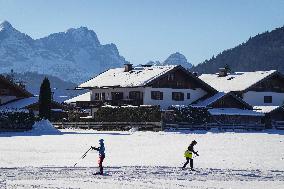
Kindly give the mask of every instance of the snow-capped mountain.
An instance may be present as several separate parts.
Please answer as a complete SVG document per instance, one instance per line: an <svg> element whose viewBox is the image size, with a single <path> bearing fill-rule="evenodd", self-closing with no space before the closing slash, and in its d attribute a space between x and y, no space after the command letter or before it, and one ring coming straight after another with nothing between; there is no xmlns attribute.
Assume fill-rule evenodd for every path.
<svg viewBox="0 0 284 189"><path fill-rule="evenodd" d="M182 54L178 52L172 54L161 64L166 65L180 65L184 67L185 68L191 68L192 66L192 64L187 61L186 57Z"/></svg>
<svg viewBox="0 0 284 189"><path fill-rule="evenodd" d="M111 44L101 45L95 32L85 27L81 27L76 29L72 28L64 32L56 33L40 39L35 40L13 28L9 22L5 21L0 24L0 73L8 72L12 69L16 72L22 73L25 72L37 72L41 74L46 74L59 77L64 80L79 83L88 79L93 76L110 68L121 67L126 61L119 53L115 44Z"/></svg>
<svg viewBox="0 0 284 189"><path fill-rule="evenodd" d="M153 65L161 66L168 65L179 65L183 66L183 67L188 69L192 67L192 64L187 61L186 57L182 54L178 52L171 54L164 62L156 61L150 61L146 64Z"/></svg>

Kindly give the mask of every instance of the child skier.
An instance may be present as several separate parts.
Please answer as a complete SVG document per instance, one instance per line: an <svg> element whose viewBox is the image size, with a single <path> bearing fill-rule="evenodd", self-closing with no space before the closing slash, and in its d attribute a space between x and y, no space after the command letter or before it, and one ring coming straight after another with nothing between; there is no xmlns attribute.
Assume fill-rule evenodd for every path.
<svg viewBox="0 0 284 189"><path fill-rule="evenodd" d="M100 146L98 148L94 147L90 147L94 150L97 150L99 153L99 160L98 158L99 170L100 168L99 172L95 173L98 174L103 175L103 168L102 164L105 157L105 152L104 141L105 140L101 139L99 141Z"/></svg>
<svg viewBox="0 0 284 189"><path fill-rule="evenodd" d="M199 155L198 153L194 151L194 145L195 145L198 143L194 140L193 140L190 145L189 145L187 150L185 151L184 156L186 159L186 161L182 168L182 169L186 169L185 168L189 162L190 160L190 164L191 170L195 170L193 168L193 164L192 153L196 154L198 157Z"/></svg>

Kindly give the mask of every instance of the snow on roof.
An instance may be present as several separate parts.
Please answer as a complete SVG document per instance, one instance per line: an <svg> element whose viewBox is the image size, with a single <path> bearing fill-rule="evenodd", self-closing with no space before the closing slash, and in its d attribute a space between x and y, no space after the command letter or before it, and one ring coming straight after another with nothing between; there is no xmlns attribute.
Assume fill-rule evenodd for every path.
<svg viewBox="0 0 284 189"><path fill-rule="evenodd" d="M176 67L178 66L176 65L168 65L166 66L162 66L140 67L134 67L131 71L127 72L124 71L124 68L120 68L110 69L105 72L104 72L90 80L83 83L78 86L83 88L96 87L100 87L98 88L105 87L133 87L144 86L151 81L171 70Z"/></svg>
<svg viewBox="0 0 284 189"><path fill-rule="evenodd" d="M280 107L278 106L254 106L253 108L256 112L267 113L268 113Z"/></svg>
<svg viewBox="0 0 284 189"><path fill-rule="evenodd" d="M76 103L78 101L91 101L91 96L90 92L86 92L86 93L80 95L64 101L64 102L68 104L71 103Z"/></svg>
<svg viewBox="0 0 284 189"><path fill-rule="evenodd" d="M208 110L211 115L239 115L256 116L264 116L264 114L262 113L251 110L246 110L234 108L213 108Z"/></svg>
<svg viewBox="0 0 284 189"><path fill-rule="evenodd" d="M23 109L30 105L31 105L38 102L38 97L28 97L30 98L25 98L10 102L6 104L0 106L1 111L2 110L13 109Z"/></svg>
<svg viewBox="0 0 284 189"><path fill-rule="evenodd" d="M190 106L195 107L206 107L215 102L219 99L226 95L228 93L220 92L210 97L205 99L205 100L197 102L196 104L193 104Z"/></svg>
<svg viewBox="0 0 284 189"><path fill-rule="evenodd" d="M276 72L276 70L271 70L269 71L265 71L245 72L239 72L233 73L223 77L219 77L218 73L214 74L202 74L199 78L217 90L221 92L238 91L242 91L248 88L254 84L265 78L270 75Z"/></svg>

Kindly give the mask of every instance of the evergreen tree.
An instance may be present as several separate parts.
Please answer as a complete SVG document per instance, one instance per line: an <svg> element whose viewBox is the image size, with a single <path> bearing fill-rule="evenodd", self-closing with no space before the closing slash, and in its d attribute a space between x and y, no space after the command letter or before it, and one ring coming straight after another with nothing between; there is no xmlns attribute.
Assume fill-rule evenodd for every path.
<svg viewBox="0 0 284 189"><path fill-rule="evenodd" d="M232 71L229 65L227 63L224 67L228 73L231 73Z"/></svg>
<svg viewBox="0 0 284 189"><path fill-rule="evenodd" d="M39 114L40 118L49 119L50 119L51 115L51 97L52 93L51 92L50 83L47 77L45 77L42 83L40 88L39 103Z"/></svg>

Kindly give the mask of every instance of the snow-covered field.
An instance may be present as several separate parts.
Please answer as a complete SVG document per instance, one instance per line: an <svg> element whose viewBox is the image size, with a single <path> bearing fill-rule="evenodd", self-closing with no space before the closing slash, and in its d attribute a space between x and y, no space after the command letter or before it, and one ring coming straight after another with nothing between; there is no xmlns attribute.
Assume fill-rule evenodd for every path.
<svg viewBox="0 0 284 189"><path fill-rule="evenodd" d="M17 133L0 133L0 188L131 188L194 188L198 189L209 188L284 188L284 131L251 132L247 133L243 132L228 132L224 133L199 131L195 132L125 132L82 130L54 130L51 125L40 123L34 131ZM105 172L105 176L96 176L91 173L97 172L97 152L92 151L87 154L86 158L78 162L77 167L73 166L90 146L97 146L100 138L104 138L106 147ZM199 141L195 148L201 155L193 160L196 171L184 170L180 168L184 162L183 153L192 139Z"/></svg>

